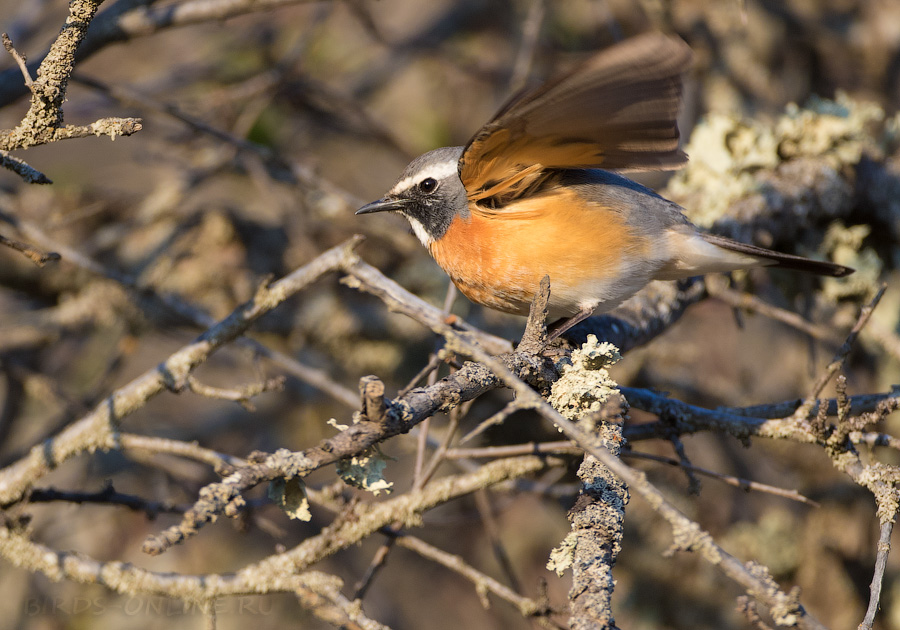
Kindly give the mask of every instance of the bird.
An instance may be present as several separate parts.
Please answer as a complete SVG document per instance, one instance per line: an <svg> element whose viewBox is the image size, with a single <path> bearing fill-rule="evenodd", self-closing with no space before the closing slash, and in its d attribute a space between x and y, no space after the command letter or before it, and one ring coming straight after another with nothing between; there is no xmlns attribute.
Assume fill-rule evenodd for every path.
<svg viewBox="0 0 900 630"><path fill-rule="evenodd" d="M691 65L691 48L679 37L651 33L632 37L592 55L574 69L513 97L463 146L438 148L415 158L383 197L358 209L356 213L398 212L408 220L413 232L460 291L473 302L503 312L526 315L544 276L550 276L549 317L562 323L557 334L594 314L609 312L654 280L672 280L770 265L838 278L854 272L847 266L781 253L704 232L690 222L680 206L621 174L633 171L680 168L688 159L679 147L678 112L681 104L682 78Z"/></svg>

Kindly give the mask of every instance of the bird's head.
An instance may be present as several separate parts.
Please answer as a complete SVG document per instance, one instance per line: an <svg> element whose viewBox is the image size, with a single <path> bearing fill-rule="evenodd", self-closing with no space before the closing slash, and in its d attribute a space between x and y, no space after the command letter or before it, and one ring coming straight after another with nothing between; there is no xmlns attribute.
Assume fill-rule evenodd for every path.
<svg viewBox="0 0 900 630"><path fill-rule="evenodd" d="M392 188L380 199L362 207L355 214L363 214L388 211L398 211L406 217L419 240L427 247L445 234L456 214L466 216L468 212L466 191L459 177L458 164L464 147L444 147L421 155L408 165Z"/></svg>

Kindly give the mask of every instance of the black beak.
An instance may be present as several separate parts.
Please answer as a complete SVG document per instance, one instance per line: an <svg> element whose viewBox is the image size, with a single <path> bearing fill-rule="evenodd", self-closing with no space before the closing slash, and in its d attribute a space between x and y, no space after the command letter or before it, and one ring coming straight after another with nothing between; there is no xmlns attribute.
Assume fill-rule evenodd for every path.
<svg viewBox="0 0 900 630"><path fill-rule="evenodd" d="M355 215L389 211L398 211L404 209L409 202L407 199L389 197L385 197L366 205L356 211Z"/></svg>

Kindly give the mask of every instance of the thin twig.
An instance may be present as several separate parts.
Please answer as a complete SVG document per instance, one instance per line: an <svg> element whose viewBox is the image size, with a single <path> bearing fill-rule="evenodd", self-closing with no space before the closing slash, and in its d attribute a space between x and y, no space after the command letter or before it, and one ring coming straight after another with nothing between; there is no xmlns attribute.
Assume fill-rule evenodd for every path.
<svg viewBox="0 0 900 630"><path fill-rule="evenodd" d="M870 587L870 597L866 613L863 622L858 626L858 630L871 630L875 621L875 617L880 606L882 584L891 547L891 536L894 520L890 519L881 522L880 535L877 550L874 574Z"/></svg>
<svg viewBox="0 0 900 630"><path fill-rule="evenodd" d="M576 446L568 440L549 442L533 442L529 443L503 446L492 446L476 448L453 448L446 451L445 458L450 460L463 459L495 458L517 456L532 454L549 454L578 456L583 454L583 450Z"/></svg>
<svg viewBox="0 0 900 630"><path fill-rule="evenodd" d="M517 607L521 614L527 617L551 614L550 608L544 603L535 601L521 595L466 563L461 557L448 553L429 544L416 537L408 535L401 535L396 537L398 545L411 550L461 575L473 583L479 589L483 589L507 601Z"/></svg>
<svg viewBox="0 0 900 630"><path fill-rule="evenodd" d="M434 453L417 481L418 487L424 487L433 476L444 459L444 454L447 450L459 426L460 419L459 408L457 407L450 413L450 421L447 427L444 437L439 446Z"/></svg>
<svg viewBox="0 0 900 630"><path fill-rule="evenodd" d="M663 463L675 467L690 468L692 472L713 478L746 491L756 491L782 497L816 507L820 507L818 503L806 497L795 490L789 490L737 477L691 465L675 459L652 454L633 451L623 451L621 455L626 458L631 457Z"/></svg>
<svg viewBox="0 0 900 630"><path fill-rule="evenodd" d="M754 312L792 327L818 340L833 343L840 343L841 339L834 331L824 326L813 324L797 314L767 303L754 295L737 291L726 286L726 282L717 280L707 279L706 286L710 295L735 308Z"/></svg>
<svg viewBox="0 0 900 630"><path fill-rule="evenodd" d="M500 410L481 422L473 429L459 440L459 444L465 444L483 433L490 428L502 424L510 416L518 411L529 408L516 399L508 403Z"/></svg>
<svg viewBox="0 0 900 630"><path fill-rule="evenodd" d="M429 355L429 359L426 365L402 388L397 393L398 397L404 396L410 392L424 378L431 375L441 364L443 361L438 351Z"/></svg>
<svg viewBox="0 0 900 630"><path fill-rule="evenodd" d="M809 395L790 418L795 421L805 421L811 410L817 404L817 399L828 383L843 365L860 332L865 326L886 291L887 285L883 283L876 294L867 305L862 308L856 322L842 345L836 353L833 359L813 386Z"/></svg>
<svg viewBox="0 0 900 630"><path fill-rule="evenodd" d="M23 254L39 267L43 267L47 262L60 260L61 256L55 252L45 252L33 246L26 243L8 238L0 234L0 245L6 246Z"/></svg>
<svg viewBox="0 0 900 630"><path fill-rule="evenodd" d="M2 32L2 42L4 47L17 63L24 78L24 84L30 89L32 88L33 82L30 72L27 66L26 58L16 50L9 36L6 32Z"/></svg>
<svg viewBox="0 0 900 630"><path fill-rule="evenodd" d="M138 450L150 453L168 454L205 463L217 471L223 471L248 464L244 459L202 447L196 443L165 438L124 433L118 433L116 437L118 448L124 451Z"/></svg>
<svg viewBox="0 0 900 630"><path fill-rule="evenodd" d="M182 514L191 506L180 506L173 503L153 501L134 495L117 492L110 482L104 489L96 492L61 491L53 488L35 488L28 495L28 501L32 503L61 501L79 504L89 503L124 506L134 511L146 513L149 518L154 519L159 513Z"/></svg>
<svg viewBox="0 0 900 630"><path fill-rule="evenodd" d="M280 391L284 389L284 377L278 377L243 386L239 389L230 389L214 387L200 383L194 376L189 376L186 382L189 390L196 394L210 398L236 402L249 411L255 411L251 398L265 392Z"/></svg>

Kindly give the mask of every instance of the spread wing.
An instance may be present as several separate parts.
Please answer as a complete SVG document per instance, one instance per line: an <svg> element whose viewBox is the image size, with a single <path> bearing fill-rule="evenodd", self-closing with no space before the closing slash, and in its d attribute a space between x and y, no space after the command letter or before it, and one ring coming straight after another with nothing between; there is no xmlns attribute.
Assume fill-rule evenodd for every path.
<svg viewBox="0 0 900 630"><path fill-rule="evenodd" d="M633 170L678 167L687 159L678 148L679 134L676 119L680 103L682 74L690 64L691 50L682 40L655 33L633 38L596 54L572 71L511 99L473 138L466 147L459 162L460 177L471 201L482 201L495 208L521 196L552 175L552 169L602 167L608 169Z"/></svg>

